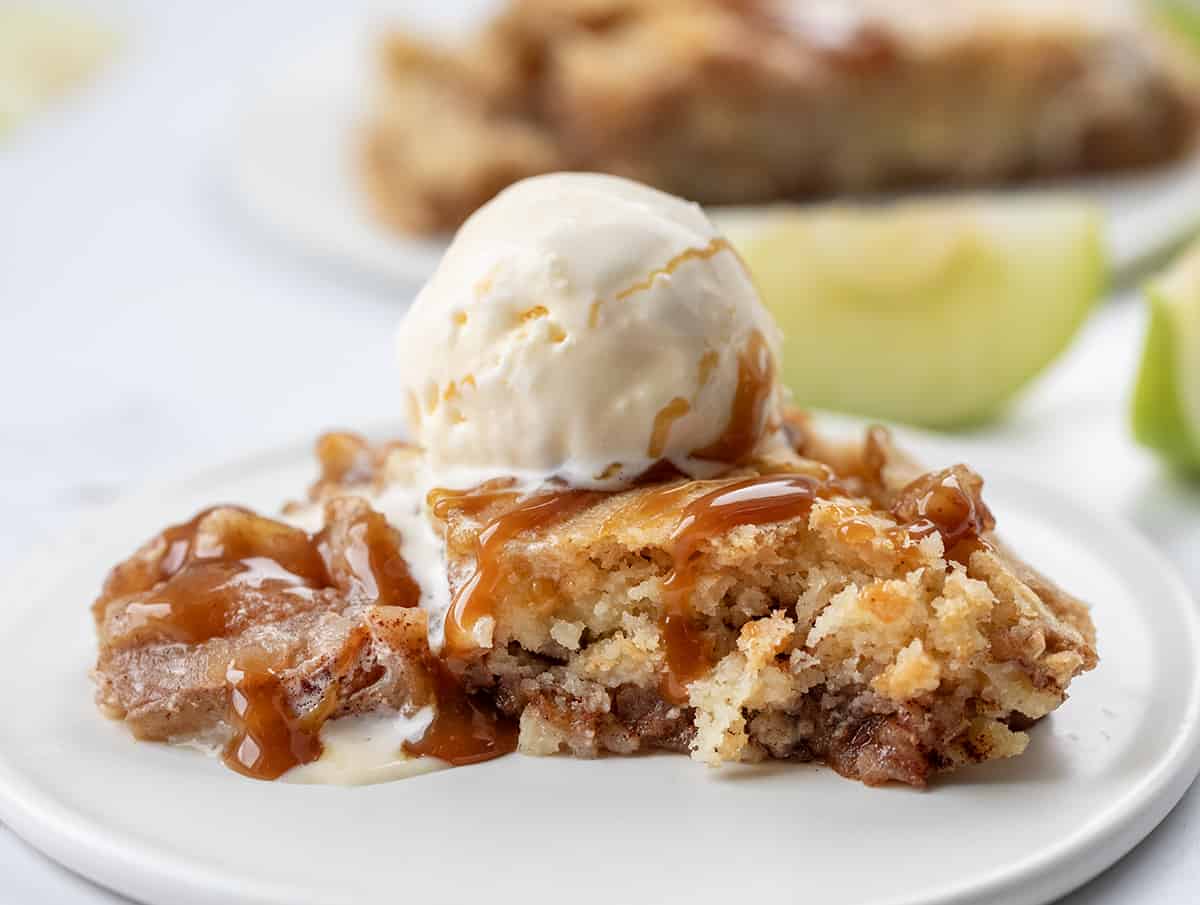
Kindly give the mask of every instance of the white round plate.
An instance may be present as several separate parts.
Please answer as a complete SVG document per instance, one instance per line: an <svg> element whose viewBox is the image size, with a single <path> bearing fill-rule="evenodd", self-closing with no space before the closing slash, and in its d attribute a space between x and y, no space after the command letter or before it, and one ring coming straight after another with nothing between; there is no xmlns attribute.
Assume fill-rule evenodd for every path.
<svg viewBox="0 0 1200 905"><path fill-rule="evenodd" d="M430 276L445 248L446 240L406 237L382 225L371 216L358 172L357 142L373 94L375 49L379 23L329 32L276 72L242 122L233 151L237 195L254 216L275 233L324 258L352 266L362 274L390 282L417 283ZM1200 154L1173 165L1142 174L1054 183L1046 187L1005 190L998 195L1080 194L1098 204L1107 217L1109 250L1114 273L1124 276L1187 236L1200 222ZM494 3L477 0L470 4L437 9L402 3L386 21L442 33L465 30ZM714 217L735 229L755 220L754 208L714 209Z"/></svg>
<svg viewBox="0 0 1200 905"><path fill-rule="evenodd" d="M1147 834L1176 802L1200 768L1200 633L1195 606L1168 566L1132 531L1052 490L1014 475L989 474L988 495L1006 537L1038 567L1093 603L1103 662L1074 685L1070 702L1035 728L1027 755L941 777L927 790L864 787L817 766L785 764L708 769L677 755L587 761L519 756L377 786L341 788L250 781L193 751L134 741L122 726L102 718L92 706L88 669L96 651L88 606L107 568L162 526L216 501L241 501L268 511L303 487L313 474L307 450L295 449L240 462L123 504L34 558L0 590L0 687L5 689L4 731L0 735L0 818L52 858L106 886L147 902L165 905L326 905L371 901L541 903L684 902L701 905L729 900L819 901L826 905L1031 905L1055 898L1100 872Z"/></svg>

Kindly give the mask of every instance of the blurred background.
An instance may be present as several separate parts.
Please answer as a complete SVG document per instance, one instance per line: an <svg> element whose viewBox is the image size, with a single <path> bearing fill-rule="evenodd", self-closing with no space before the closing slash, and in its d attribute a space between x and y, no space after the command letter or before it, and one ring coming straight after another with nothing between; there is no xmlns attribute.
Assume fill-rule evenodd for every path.
<svg viewBox="0 0 1200 905"><path fill-rule="evenodd" d="M61 536L77 518L135 491L262 450L305 447L325 428L394 431L399 420L391 339L396 320L438 258L439 235L414 235L372 214L345 165L357 126L376 116L372 41L386 22L433 34L476 28L495 3L259 2L222 10L183 1L64 3L0 5L0 326L0 567ZM1200 162L1186 150L1126 182L1085 183L1077 192L1096 211L1109 261L1105 283L1043 281L1055 299L1079 293L1068 329L980 410L949 425L871 404L871 382L846 410L946 429L959 456L980 466L1030 472L1132 522L1184 571L1194 592L1200 589L1200 490L1184 466L1200 429L1190 352L1199 349L1173 337L1169 383L1178 382L1171 463L1135 440L1130 417L1150 313L1141 288L1174 263L1200 223ZM795 262L827 261L830 242L860 270L880 270L892 255L887 237L904 234L888 219L834 223L832 240L815 238L806 212L784 211L784 224L740 209L717 214L741 237L778 313L796 306L802 331L810 286L794 274ZM1069 899L1072 903L1189 901L1200 880L1200 798L1194 789L1164 825L1123 863ZM1023 268L1034 255L1020 240L1024 223L1042 245L1036 212L981 232L1003 266L955 290L979 301L978 356L1012 344L1032 346L1049 315L1030 314ZM0 874L19 891L13 901L103 902L115 899L61 873L0 828ZM1156 8L1186 44L1189 5L1181 1ZM927 290L918 273L916 285L886 280L854 291L909 295ZM908 347L889 368L932 358ZM924 227L943 237L958 228L937 216ZM846 325L818 310L835 333ZM1199 281L1191 304L1200 322ZM1008 318L1010 336L994 332Z"/></svg>
<svg viewBox="0 0 1200 905"><path fill-rule="evenodd" d="M417 283L382 286L312 260L247 217L233 189L231 151L252 90L310 38L369 10L370 4L256 3L227 16L191 3L117 3L54 7L81 10L116 37L108 59L65 97L0 134L0 224L5 250L0 271L0 365L6 409L0 444L3 549L5 556L49 538L77 508L105 503L124 490L260 448L292 442L332 425L365 425L395 415L390 332Z"/></svg>

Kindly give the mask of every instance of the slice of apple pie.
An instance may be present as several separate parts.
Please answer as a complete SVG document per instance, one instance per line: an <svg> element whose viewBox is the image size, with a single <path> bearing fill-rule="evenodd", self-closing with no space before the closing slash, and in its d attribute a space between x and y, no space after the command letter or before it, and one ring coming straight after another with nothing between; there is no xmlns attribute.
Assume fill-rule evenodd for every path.
<svg viewBox="0 0 1200 905"><path fill-rule="evenodd" d="M626 176L708 204L748 204L808 196L862 192L914 185L979 185L1148 166L1179 157L1191 145L1200 86L1188 58L1152 26L1142 3L1020 0L513 0L477 37L460 46L437 46L397 31L383 42L379 96L366 128L362 165L370 200L381 219L407 232L448 232L506 185L525 177L560 169L595 170Z"/></svg>
<svg viewBox="0 0 1200 905"><path fill-rule="evenodd" d="M583 756L657 749L685 752L709 764L770 758L823 762L870 785L894 781L923 786L933 772L1023 752L1029 726L1063 702L1070 679L1097 663L1087 608L1021 563L996 538L978 477L963 465L924 474L876 428L858 445L823 442L805 419L790 417L794 446L714 480L669 479L614 493L549 486L522 492L502 481L468 491L434 491L428 511L446 539L449 596L426 607L404 557L405 541L389 521L411 525L416 449L395 445L375 451L351 435L328 437L322 444L325 475L306 504L293 504L281 521L220 507L159 536L113 572L95 609L102 648L95 672L101 708L150 740L198 739L223 747L228 764L268 778L319 756L321 724L356 712L412 711L433 703L438 712L408 750L463 764L510 751ZM446 620L439 655L426 642L427 623L436 616Z"/></svg>

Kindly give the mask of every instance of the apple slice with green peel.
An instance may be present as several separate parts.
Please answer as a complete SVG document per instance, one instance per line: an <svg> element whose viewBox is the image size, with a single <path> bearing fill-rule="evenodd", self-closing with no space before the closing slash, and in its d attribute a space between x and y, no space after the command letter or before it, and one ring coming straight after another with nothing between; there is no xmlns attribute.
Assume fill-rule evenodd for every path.
<svg viewBox="0 0 1200 905"><path fill-rule="evenodd" d="M1200 243L1196 243L1159 278L1151 282L1146 291L1149 314L1149 323L1133 403L1133 426L1135 437L1143 444L1156 450L1177 467L1200 472Z"/></svg>
<svg viewBox="0 0 1200 905"><path fill-rule="evenodd" d="M1164 29L1182 45L1192 51L1200 53L1200 9L1193 0L1155 0L1150 5L1151 16L1158 21Z"/></svg>
<svg viewBox="0 0 1200 905"><path fill-rule="evenodd" d="M1066 199L1004 199L959 197L871 207L836 206L786 210L769 214L757 226L742 222L732 234L784 334L783 377L799 404L936 427L963 426L990 418L1066 347L1106 284L1101 217L1089 204Z"/></svg>

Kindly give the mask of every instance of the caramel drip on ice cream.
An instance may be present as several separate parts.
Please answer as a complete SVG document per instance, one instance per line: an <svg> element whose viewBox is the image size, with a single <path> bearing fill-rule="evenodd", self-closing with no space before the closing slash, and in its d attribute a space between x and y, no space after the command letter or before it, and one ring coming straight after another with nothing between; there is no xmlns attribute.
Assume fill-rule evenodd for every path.
<svg viewBox="0 0 1200 905"><path fill-rule="evenodd" d="M686 415L690 411L691 405L687 400L681 397L675 397L658 412L655 418L647 451L649 458L654 459L661 457L668 443L670 432L675 422Z"/></svg>
<svg viewBox="0 0 1200 905"><path fill-rule="evenodd" d="M764 336L755 330L739 357L737 382L728 421L724 430L713 444L691 452L695 458L733 464L738 464L748 459L756 449L767 424L770 403L775 390L776 369L773 354Z"/></svg>
<svg viewBox="0 0 1200 905"><path fill-rule="evenodd" d="M719 253L727 250L736 253L728 240L722 237L717 237L704 246L697 248L689 248L668 260L663 267L653 270L647 277L618 292L615 297L618 300L623 300L637 293L650 289L658 278L672 275L681 265L689 261L710 259Z"/></svg>

